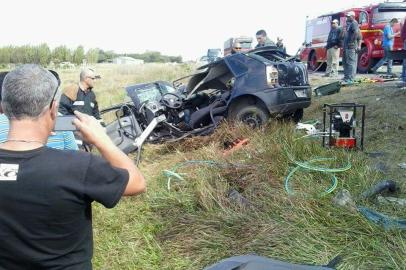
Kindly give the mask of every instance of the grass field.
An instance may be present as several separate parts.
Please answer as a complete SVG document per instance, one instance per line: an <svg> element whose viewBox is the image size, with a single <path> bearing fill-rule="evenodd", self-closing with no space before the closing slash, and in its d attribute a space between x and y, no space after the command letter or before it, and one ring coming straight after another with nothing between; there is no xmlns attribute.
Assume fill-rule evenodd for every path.
<svg viewBox="0 0 406 270"><path fill-rule="evenodd" d="M108 210L97 204L93 205L95 250L93 264L96 269L200 269L228 256L252 253L297 263L323 265L339 254L343 259L338 269L406 269L406 232L398 230L385 230L380 226L371 223L356 211L335 206L331 200L337 192L343 189L349 190L357 203L395 217L406 217L405 208L357 199L360 194L379 180L391 178L400 184L401 190L396 196L405 198L405 185L406 170L399 168L398 163L406 162L406 92L390 84L364 84L343 89L339 94L313 99L311 107L305 110L305 119L322 119L322 104L334 102L357 102L367 105L366 138L366 152L383 151L383 157L371 158L365 153L323 149L317 139L293 140L300 135L295 133L293 124L272 121L261 130L252 131L243 126L232 126L224 123L212 136L191 138L180 143L168 145L146 145L140 167L148 182L148 192L136 198L124 198L115 209ZM193 68L186 66L145 65L131 68L96 67L102 78L95 86L101 109L124 100L123 87L128 84L156 80L171 80L190 73ZM322 197L318 195L330 184L329 176L319 173L300 172L295 177L292 184L297 195L289 196L284 189L284 179L292 166L285 151L290 152L297 160L308 160L315 157L337 157L329 166L343 166L349 159L353 167L346 172L338 174L338 187L333 193ZM224 143L242 137L251 139L248 145L227 158L223 156ZM207 163L191 164L178 168L175 172L182 173L183 180L172 179L168 188L168 180L162 171L188 160L203 160ZM231 188L237 191L250 202L244 205L228 194ZM79 74L75 71L60 72L64 81L74 80ZM215 161L223 165L210 165L206 161ZM312 84L321 83L319 78L313 78Z"/></svg>

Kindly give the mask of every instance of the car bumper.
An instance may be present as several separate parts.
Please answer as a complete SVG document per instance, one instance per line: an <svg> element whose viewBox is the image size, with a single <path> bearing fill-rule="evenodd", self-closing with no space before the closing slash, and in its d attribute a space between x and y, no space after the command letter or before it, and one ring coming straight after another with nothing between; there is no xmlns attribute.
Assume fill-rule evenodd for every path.
<svg viewBox="0 0 406 270"><path fill-rule="evenodd" d="M271 114L285 114L292 113L298 109L303 109L309 107L311 103L311 86L298 86L296 87L290 87L270 88L260 92L258 96L263 100Z"/></svg>

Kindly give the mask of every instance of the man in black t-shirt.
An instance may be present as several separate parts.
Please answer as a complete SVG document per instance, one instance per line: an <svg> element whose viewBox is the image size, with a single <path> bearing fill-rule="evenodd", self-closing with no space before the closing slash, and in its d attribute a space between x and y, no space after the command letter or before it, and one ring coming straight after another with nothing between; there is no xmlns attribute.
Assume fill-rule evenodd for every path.
<svg viewBox="0 0 406 270"><path fill-rule="evenodd" d="M122 196L129 196L141 193L145 190L145 180L132 161L113 144L95 118L75 111L77 118L73 122L85 139L98 149L102 157L78 151L67 151L52 149L45 146L48 136L54 127L58 104L55 97L58 91L56 79L50 72L36 65L24 65L9 73L5 78L3 86L1 107L10 121L8 140L0 145L0 270L35 269L52 269L85 270L92 269L91 261L93 248L91 204L94 200L109 208L114 207Z"/></svg>

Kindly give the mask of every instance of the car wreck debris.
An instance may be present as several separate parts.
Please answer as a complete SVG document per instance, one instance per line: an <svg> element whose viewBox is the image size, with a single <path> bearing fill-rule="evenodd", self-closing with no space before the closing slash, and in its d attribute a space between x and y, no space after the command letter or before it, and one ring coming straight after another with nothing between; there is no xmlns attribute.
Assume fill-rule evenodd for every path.
<svg viewBox="0 0 406 270"><path fill-rule="evenodd" d="M141 148L144 142L155 143L179 140L189 136L210 134L224 118L233 121L241 121L254 129L266 123L270 117L288 117L298 122L303 117L303 109L309 106L311 101L311 93L306 66L296 59L282 52L275 47L263 47L246 53L233 54L201 67L193 74L170 83L163 81L158 81L133 85L126 87L126 92L131 101L113 106L102 111L102 115L113 112L114 120L107 124L106 129L107 133L116 145L127 154ZM180 83L187 79L185 84Z"/></svg>

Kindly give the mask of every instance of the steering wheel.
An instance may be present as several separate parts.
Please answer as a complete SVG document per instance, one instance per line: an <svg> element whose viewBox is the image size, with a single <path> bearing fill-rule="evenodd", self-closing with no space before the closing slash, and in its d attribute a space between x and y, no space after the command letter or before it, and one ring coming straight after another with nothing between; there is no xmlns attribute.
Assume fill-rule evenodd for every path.
<svg viewBox="0 0 406 270"><path fill-rule="evenodd" d="M182 100L182 99L178 94L170 92L168 92L162 96L161 101L165 106L171 109L177 109L181 107L183 103ZM170 97L171 96L173 97Z"/></svg>

